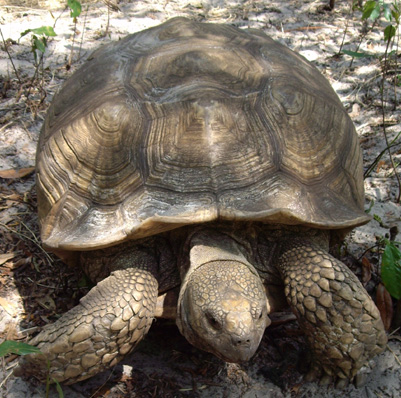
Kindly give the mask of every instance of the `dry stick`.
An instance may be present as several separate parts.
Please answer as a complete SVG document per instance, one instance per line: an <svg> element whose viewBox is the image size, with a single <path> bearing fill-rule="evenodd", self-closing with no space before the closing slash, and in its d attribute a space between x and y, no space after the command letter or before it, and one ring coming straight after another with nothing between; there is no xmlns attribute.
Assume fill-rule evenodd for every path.
<svg viewBox="0 0 401 398"><path fill-rule="evenodd" d="M393 354L395 359L401 367L401 362L397 355L395 353L391 348L389 345L387 345L387 349Z"/></svg>
<svg viewBox="0 0 401 398"><path fill-rule="evenodd" d="M53 26L53 29L55 29L56 24L59 19L68 8L68 5L65 6L65 7L55 19Z"/></svg>
<svg viewBox="0 0 401 398"><path fill-rule="evenodd" d="M361 46L363 41L366 37L368 33L368 29L367 29L366 25L364 25L365 29L365 32L363 31L362 30L361 37L360 41L356 49L356 52L358 52L360 47ZM370 29L370 31L372 31L376 24L376 20L374 20ZM354 57L352 57L349 67L350 68L351 68L354 60ZM366 20L365 19L363 23L366 24Z"/></svg>
<svg viewBox="0 0 401 398"><path fill-rule="evenodd" d="M341 55L340 54L343 48L347 32L348 32L349 22L352 16L353 12L352 2L350 2L350 10L348 16L348 17L346 20L346 24L341 44L338 52L337 55Z"/></svg>
<svg viewBox="0 0 401 398"><path fill-rule="evenodd" d="M401 142L396 142L399 137L401 136L401 132L399 132L394 139L390 142L389 146L382 150L379 154L374 160L371 164L366 170L364 174L364 179L367 178L377 165L381 158L383 157L384 153L390 149L399 145L401 145Z"/></svg>
<svg viewBox="0 0 401 398"><path fill-rule="evenodd" d="M387 70L388 60L387 56L389 47L391 40L391 36L387 41L386 47L384 55L384 64L382 68L381 94L381 103L382 115L383 133L385 138L386 146L388 150L390 161L396 178L398 183L398 196L396 202L399 203L401 198L401 181L399 176L397 172L393 157L391 152L386 130L385 118L384 97L384 84Z"/></svg>
<svg viewBox="0 0 401 398"><path fill-rule="evenodd" d="M35 239L31 238L28 236L15 230L14 230L7 225L3 223L0 223L0 226L7 229L8 230L18 236L22 238L26 239L30 241L42 251L45 255L50 263L52 264L53 262L52 258L49 255L38 242L38 241L35 235L34 234L32 235L36 238ZM31 233L33 232L28 229Z"/></svg>
<svg viewBox="0 0 401 398"><path fill-rule="evenodd" d="M79 61L81 57L81 53L83 42L84 35L86 26L87 17L89 6L89 4L86 8L84 19L83 27L82 32L79 49L78 54L77 62L78 61Z"/></svg>
<svg viewBox="0 0 401 398"><path fill-rule="evenodd" d="M40 59L35 68L35 71L33 76L32 79L30 86L28 87L28 91L25 95L27 99L29 98L31 91L32 87L33 88L35 80L37 76L41 62L43 62L43 59L44 55L42 52L41 55ZM35 49L34 51L36 51Z"/></svg>
<svg viewBox="0 0 401 398"><path fill-rule="evenodd" d="M109 35L108 34L109 27L110 17L110 8L106 3L107 11L108 11L107 18L107 23L105 32L105 36Z"/></svg>
<svg viewBox="0 0 401 398"><path fill-rule="evenodd" d="M397 80L398 76L397 73L394 73L394 86L393 84L394 89L394 93L395 101L394 110L397 109L398 104L397 97ZM398 54L400 35L398 31L396 46L396 54ZM398 58L396 55L395 60L395 71L399 70L398 69Z"/></svg>
<svg viewBox="0 0 401 398"><path fill-rule="evenodd" d="M6 51L11 63L18 81L21 86L22 86L22 82L20 78L17 70L13 61L10 53L9 53L7 45L2 32L1 28L0 27L0 32L3 42L5 51Z"/></svg>
<svg viewBox="0 0 401 398"><path fill-rule="evenodd" d="M75 43L76 32L77 20L78 19L74 18L74 28L73 39L71 49L70 55L68 63L68 66L71 67L72 63L73 56L73 52Z"/></svg>

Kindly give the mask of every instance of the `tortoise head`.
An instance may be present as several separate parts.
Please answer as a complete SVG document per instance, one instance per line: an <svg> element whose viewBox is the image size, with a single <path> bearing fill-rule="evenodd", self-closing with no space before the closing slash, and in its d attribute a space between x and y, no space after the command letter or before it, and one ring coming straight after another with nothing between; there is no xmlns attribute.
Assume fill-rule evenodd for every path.
<svg viewBox="0 0 401 398"><path fill-rule="evenodd" d="M191 344L198 348L212 353L224 361L237 363L249 360L256 352L266 327L271 323L267 315L268 309L266 295L260 279L255 270L251 270L249 266L237 261L213 261L202 265L194 270L188 277L181 291L178 306L177 324L181 332Z"/></svg>

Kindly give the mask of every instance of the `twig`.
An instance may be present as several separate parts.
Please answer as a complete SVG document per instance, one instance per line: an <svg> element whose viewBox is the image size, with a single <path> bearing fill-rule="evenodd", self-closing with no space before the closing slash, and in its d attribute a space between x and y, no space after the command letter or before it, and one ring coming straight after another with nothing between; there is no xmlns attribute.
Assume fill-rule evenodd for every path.
<svg viewBox="0 0 401 398"><path fill-rule="evenodd" d="M110 19L110 9L107 5L106 3L108 13L107 14L107 23L105 32L105 36L109 35L108 34Z"/></svg>
<svg viewBox="0 0 401 398"><path fill-rule="evenodd" d="M59 19L68 8L67 4L64 8L57 17L57 19L56 17L53 25L53 29L55 29L56 24Z"/></svg>
<svg viewBox="0 0 401 398"><path fill-rule="evenodd" d="M72 44L71 49L69 60L67 65L69 66L67 67L71 67L73 59L73 54L75 42L76 32L77 23L77 19L75 17L74 19L74 28Z"/></svg>
<svg viewBox="0 0 401 398"><path fill-rule="evenodd" d="M400 177L397 172L395 162L391 152L386 129L385 118L384 94L384 86L386 74L386 71L388 63L388 51L391 41L391 36L387 41L384 56L384 64L382 68L381 93L381 107L382 111L383 131L384 136L391 164L393 168L395 176L397 180L398 184L398 196L395 202L399 203L401 198L401 182Z"/></svg>
<svg viewBox="0 0 401 398"><path fill-rule="evenodd" d="M77 61L80 60L82 47L83 44L83 40L86 26L88 10L89 8L89 4L86 8L84 19L82 32L79 49L78 53L78 57Z"/></svg>
<svg viewBox="0 0 401 398"><path fill-rule="evenodd" d="M35 71L31 81L31 83L28 88L28 92L26 93L25 94L26 98L28 99L30 95L31 91L31 90L33 87L39 71L39 68L42 61L43 63L43 58L44 54L42 52L41 55L40 59L35 68Z"/></svg>
<svg viewBox="0 0 401 398"><path fill-rule="evenodd" d="M401 361L395 353L388 344L387 346L387 349L393 354L395 359L401 367Z"/></svg>
<svg viewBox="0 0 401 398"><path fill-rule="evenodd" d="M43 248L38 242L38 241L35 235L34 234L32 235L36 238L34 239L33 239L28 236L24 234L14 230L7 225L3 223L0 223L0 225L16 235L30 241L42 251L46 256L49 262L52 264L53 262L52 258L50 256ZM28 232L29 230L32 234L32 231L28 229Z"/></svg>
<svg viewBox="0 0 401 398"><path fill-rule="evenodd" d="M297 31L308 30L306 31L311 30L324 29L328 27L329 26L302 26L304 27L300 27L283 30L283 32L287 33L290 32Z"/></svg>
<svg viewBox="0 0 401 398"><path fill-rule="evenodd" d="M0 31L2 39L4 46L5 51L6 51L11 63L18 81L21 86L22 84L22 82L19 76L18 72L12 59L11 54L10 54L5 40L2 31L0 27Z"/></svg>
<svg viewBox="0 0 401 398"><path fill-rule="evenodd" d="M348 32L349 23L350 19L351 18L353 13L353 9L352 2L350 2L350 10L348 16L346 20L346 25L345 27L343 36L341 44L337 54L338 55L340 54L343 48L347 32Z"/></svg>
<svg viewBox="0 0 401 398"><path fill-rule="evenodd" d="M396 146L401 145L401 142L394 142L400 137L401 133L400 131L396 136L391 142L389 146L382 150L372 163L367 169L364 174L364 178L367 178L376 166L386 151Z"/></svg>
<svg viewBox="0 0 401 398"><path fill-rule="evenodd" d="M8 374L7 375L0 384L0 388L2 388L13 373L14 372L11 372Z"/></svg>

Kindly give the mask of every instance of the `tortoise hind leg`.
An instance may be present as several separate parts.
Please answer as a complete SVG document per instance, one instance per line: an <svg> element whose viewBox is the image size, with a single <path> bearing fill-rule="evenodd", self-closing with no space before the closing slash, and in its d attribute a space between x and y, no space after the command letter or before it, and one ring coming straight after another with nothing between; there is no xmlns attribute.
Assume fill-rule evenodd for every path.
<svg viewBox="0 0 401 398"><path fill-rule="evenodd" d="M90 377L103 370L114 365L133 349L148 331L153 320L158 291L158 284L154 276L148 271L132 268L112 272L110 276L98 283L86 296L81 299L80 304L69 311L54 323L45 327L30 343L38 347L44 355L38 354L30 354L22 357L13 374L26 376L33 375L44 381L48 371L46 359L50 362L49 377L65 384L71 384Z"/></svg>
<svg viewBox="0 0 401 398"><path fill-rule="evenodd" d="M294 240L284 243L277 264L284 281L287 300L295 313L311 347L315 369L323 369L328 375L345 379L352 379L361 367L371 358L384 350L387 340L386 334L378 310L368 294L354 274L342 263L317 246L301 240Z"/></svg>

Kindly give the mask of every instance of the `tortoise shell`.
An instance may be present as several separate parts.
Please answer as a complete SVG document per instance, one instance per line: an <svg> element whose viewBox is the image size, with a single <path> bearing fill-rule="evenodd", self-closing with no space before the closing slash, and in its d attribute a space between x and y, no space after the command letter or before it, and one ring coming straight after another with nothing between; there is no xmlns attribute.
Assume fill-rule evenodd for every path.
<svg viewBox="0 0 401 398"><path fill-rule="evenodd" d="M111 246L129 239L142 238L185 225L215 221L252 221L344 230L367 222L369 218L363 211L364 198L361 149L354 127L339 99L327 81L310 62L260 32L243 30L226 25L200 23L181 18L175 18L159 26L132 35L98 49L83 66L68 79L50 107L40 137L37 155L37 190L43 243L50 249L87 250Z"/></svg>

